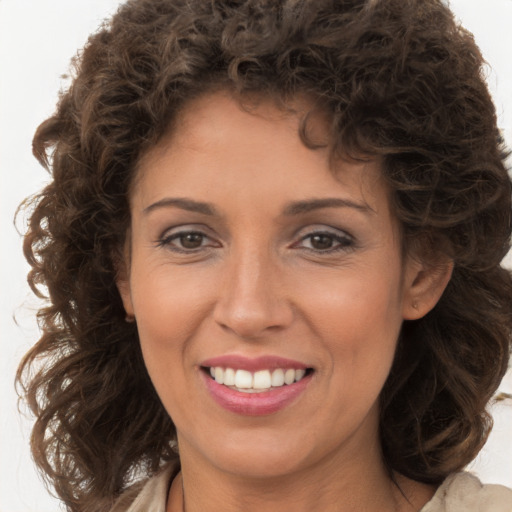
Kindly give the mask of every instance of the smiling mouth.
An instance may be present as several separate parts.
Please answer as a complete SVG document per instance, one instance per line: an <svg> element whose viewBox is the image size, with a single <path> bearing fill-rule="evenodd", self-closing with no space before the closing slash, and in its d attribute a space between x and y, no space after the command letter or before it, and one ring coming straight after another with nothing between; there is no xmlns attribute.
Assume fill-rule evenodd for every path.
<svg viewBox="0 0 512 512"><path fill-rule="evenodd" d="M201 367L202 370L209 375L212 380L233 390L245 393L260 393L279 389L301 381L305 377L309 375L313 372L313 368L301 368L297 369L289 368L265 369L254 372L241 369L226 368L217 366L215 367Z"/></svg>

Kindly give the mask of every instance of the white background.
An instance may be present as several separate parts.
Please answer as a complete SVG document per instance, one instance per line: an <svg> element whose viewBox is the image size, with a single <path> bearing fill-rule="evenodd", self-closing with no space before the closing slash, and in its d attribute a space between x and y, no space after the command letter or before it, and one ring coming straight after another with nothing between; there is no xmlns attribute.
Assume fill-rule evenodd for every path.
<svg viewBox="0 0 512 512"><path fill-rule="evenodd" d="M103 18L116 10L119 0L0 0L0 285L0 512L46 512L59 510L59 502L49 497L33 468L28 449L30 421L18 413L13 384L15 369L20 358L38 337L34 317L37 305L24 281L28 269L21 252L21 238L13 227L15 209L22 199L38 190L48 177L31 156L31 138L38 124L53 112L59 89L66 83L59 77L67 71L69 60L85 42L88 34L95 30ZM512 0L451 0L452 7L465 26L471 30L489 63L488 81L497 105L500 124L510 147L512 140ZM497 482L512 486L512 405L509 401L493 407L496 425L490 441L474 465L474 469L485 482ZM512 375L510 371L501 389L512 393Z"/></svg>

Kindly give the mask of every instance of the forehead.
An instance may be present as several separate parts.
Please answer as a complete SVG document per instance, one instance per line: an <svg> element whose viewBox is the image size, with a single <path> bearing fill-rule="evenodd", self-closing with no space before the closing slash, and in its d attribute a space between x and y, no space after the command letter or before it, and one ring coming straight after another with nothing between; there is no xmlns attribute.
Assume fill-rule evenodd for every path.
<svg viewBox="0 0 512 512"><path fill-rule="evenodd" d="M270 197L294 192L309 195L330 194L334 188L345 191L378 209L388 205L388 189L382 176L380 161L373 159L350 160L332 157L329 142L329 119L324 113L313 110L312 104L302 97L284 107L271 99L253 98L242 102L227 92L221 91L202 96L186 104L176 116L169 131L140 160L137 184L147 189L148 181L154 182L157 190L159 180L173 181L177 193L187 182L196 184L196 191L209 188L212 193L219 184L232 186L238 182L240 192L254 181L267 181L266 193ZM315 144L315 150L307 146L300 136L301 124L306 119L307 140Z"/></svg>

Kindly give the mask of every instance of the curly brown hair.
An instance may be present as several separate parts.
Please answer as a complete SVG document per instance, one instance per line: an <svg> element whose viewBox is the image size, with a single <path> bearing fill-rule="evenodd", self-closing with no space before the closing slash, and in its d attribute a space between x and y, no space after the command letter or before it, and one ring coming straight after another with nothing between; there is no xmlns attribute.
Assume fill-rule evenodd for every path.
<svg viewBox="0 0 512 512"><path fill-rule="evenodd" d="M280 99L283 105L298 95L306 95L328 113L334 154L378 156L392 192L392 204L403 231L405 250L421 250L426 259L441 253L454 261L453 277L438 305L423 319L404 323L391 373L382 393L380 431L384 457L388 467L420 482L437 483L472 460L485 442L492 422L485 409L508 366L512 328L512 278L499 264L509 248L511 229L511 183L505 167L505 150L497 129L495 112L482 72L484 61L471 35L455 22L452 13L440 0L129 0L89 41L75 64L74 82L61 97L56 113L40 125L34 139L34 154L53 175L52 183L24 206L32 210L23 250L32 268L28 278L34 292L49 299L38 314L43 336L21 363L17 378L37 419L32 433L32 448L37 464L71 512L105 511L134 478L150 475L177 456L173 450L175 430L152 385L144 366L135 325L127 322L116 284L116 267L130 222L128 192L139 158L160 139L185 103L206 91L225 87L242 97L251 92ZM307 144L305 121L301 133Z"/></svg>

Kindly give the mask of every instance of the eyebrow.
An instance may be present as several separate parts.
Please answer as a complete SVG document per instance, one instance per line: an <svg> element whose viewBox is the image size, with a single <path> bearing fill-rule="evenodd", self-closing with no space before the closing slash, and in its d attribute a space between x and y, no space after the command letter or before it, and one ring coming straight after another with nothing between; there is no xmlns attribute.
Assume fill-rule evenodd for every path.
<svg viewBox="0 0 512 512"><path fill-rule="evenodd" d="M148 214L153 211L160 208L176 207L184 210L202 214L212 216L217 214L216 208L212 204L184 198L164 198L144 208L143 213Z"/></svg>
<svg viewBox="0 0 512 512"><path fill-rule="evenodd" d="M319 199L313 199L294 202L287 205L284 210L284 215L289 216L304 214L318 209L327 208L352 208L367 214L376 214L375 210L365 203L359 203L348 199L336 198L323 198Z"/></svg>
<svg viewBox="0 0 512 512"><path fill-rule="evenodd" d="M294 216L310 212L318 209L327 208L353 208L366 214L377 213L368 204L355 202L351 200L339 198L317 198L293 202L286 205L282 213L286 216ZM148 214L153 211L160 208L176 207L184 210L211 216L218 215L216 208L211 204L206 202L202 202L186 198L164 198L144 208L143 213Z"/></svg>

